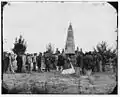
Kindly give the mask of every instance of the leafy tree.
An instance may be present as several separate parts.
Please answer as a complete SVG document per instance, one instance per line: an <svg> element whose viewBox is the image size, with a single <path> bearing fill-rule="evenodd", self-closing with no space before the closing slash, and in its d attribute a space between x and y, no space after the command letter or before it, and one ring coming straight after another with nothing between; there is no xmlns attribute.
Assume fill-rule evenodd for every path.
<svg viewBox="0 0 120 97"><path fill-rule="evenodd" d="M107 42L102 41L102 42L97 45L95 49L94 47L94 53L95 53L100 56L97 56L101 59L103 64L102 63L103 67L103 71L104 69L105 64L109 61L109 58L112 58L114 60L115 59L117 55L116 54L117 49L113 49L112 51L112 48L108 48Z"/></svg>
<svg viewBox="0 0 120 97"><path fill-rule="evenodd" d="M24 54L26 50L27 46L26 47L26 43L22 36L20 35L19 39L15 38L14 48L12 50L14 53L18 55L19 54Z"/></svg>

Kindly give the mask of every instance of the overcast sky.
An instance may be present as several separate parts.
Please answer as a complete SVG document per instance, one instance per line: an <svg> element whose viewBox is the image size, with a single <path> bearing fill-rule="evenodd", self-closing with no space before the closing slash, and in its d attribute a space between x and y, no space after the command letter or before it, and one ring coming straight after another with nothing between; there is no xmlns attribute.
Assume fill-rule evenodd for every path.
<svg viewBox="0 0 120 97"><path fill-rule="evenodd" d="M55 48L59 48L60 49L65 48L65 44L67 33L67 31L70 21L72 24L74 35L75 43L75 47L79 46L79 48L82 48L84 52L85 51L93 50L93 47L97 45L99 42L104 41L108 42L108 45L115 48L116 45L117 33L115 32L117 24L117 15L116 11L112 6L107 3L86 3L88 2L80 3L55 3L57 2L49 3L40 3L42 2L36 3L32 2L32 3L28 2L24 3L16 2L18 3L11 3L11 5L9 5L5 6L4 11L3 18L4 16L3 23L3 39L7 41L5 42L4 40L4 50L10 51L13 46L14 40L15 42L15 37L19 36L20 34L21 33L27 42L27 52L42 52L46 50L46 46L49 42L53 43Z"/></svg>

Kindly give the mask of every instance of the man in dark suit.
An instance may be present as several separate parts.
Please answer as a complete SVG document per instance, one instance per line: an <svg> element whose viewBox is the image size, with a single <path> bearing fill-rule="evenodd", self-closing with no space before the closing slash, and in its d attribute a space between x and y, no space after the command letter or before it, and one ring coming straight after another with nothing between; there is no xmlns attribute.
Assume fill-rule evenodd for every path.
<svg viewBox="0 0 120 97"><path fill-rule="evenodd" d="M9 57L7 53L6 53L3 60L3 68L2 66L3 70L3 74L4 73L8 70L9 64Z"/></svg>
<svg viewBox="0 0 120 97"><path fill-rule="evenodd" d="M22 56L21 55L17 55L17 59L16 57L17 63L17 68L18 66L17 71L18 72L20 72L18 73L22 72Z"/></svg>
<svg viewBox="0 0 120 97"><path fill-rule="evenodd" d="M38 53L40 54L37 56L37 61L38 71L41 71L41 61L42 53Z"/></svg>
<svg viewBox="0 0 120 97"><path fill-rule="evenodd" d="M58 68L57 70L59 70L59 66L61 71L63 70L63 68L65 60L63 56L61 55L63 54L59 54L58 56L58 60L57 67L58 65L57 69Z"/></svg>

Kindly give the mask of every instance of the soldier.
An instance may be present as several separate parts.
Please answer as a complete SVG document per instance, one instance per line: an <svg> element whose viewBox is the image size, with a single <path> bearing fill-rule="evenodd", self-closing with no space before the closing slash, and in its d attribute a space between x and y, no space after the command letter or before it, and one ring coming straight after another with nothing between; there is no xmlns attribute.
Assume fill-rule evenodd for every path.
<svg viewBox="0 0 120 97"><path fill-rule="evenodd" d="M42 53L38 53L40 54L37 56L37 61L38 71L41 71L41 61Z"/></svg>
<svg viewBox="0 0 120 97"><path fill-rule="evenodd" d="M51 61L50 63L50 57L45 57L45 59L46 71L47 73L47 71L50 72L50 65Z"/></svg>
<svg viewBox="0 0 120 97"><path fill-rule="evenodd" d="M22 65L23 61L22 60L22 56L19 54L18 54L16 59L17 61L17 65L18 69L17 67L17 72L20 72L18 73L22 72Z"/></svg>
<svg viewBox="0 0 120 97"><path fill-rule="evenodd" d="M78 55L76 59L77 61L77 67L79 68L78 73L79 74L77 75L82 74L83 66L83 54L79 53L78 54Z"/></svg>
<svg viewBox="0 0 120 97"><path fill-rule="evenodd" d="M41 69L42 73L44 69L44 72L46 68L45 63L45 59L44 54L41 58Z"/></svg>
<svg viewBox="0 0 120 97"><path fill-rule="evenodd" d="M37 55L38 54L34 53L33 58L33 71L36 71L37 63Z"/></svg>
<svg viewBox="0 0 120 97"><path fill-rule="evenodd" d="M8 69L9 64L9 60L8 53L5 53L4 59L3 60L3 64L2 69L3 67L3 73L5 73Z"/></svg>
<svg viewBox="0 0 120 97"><path fill-rule="evenodd" d="M32 57L29 53L27 56L27 60L28 70L30 72L32 72Z"/></svg>
<svg viewBox="0 0 120 97"><path fill-rule="evenodd" d="M58 66L57 68L58 60L58 55L55 55L55 62L54 62L57 72L58 70Z"/></svg>
<svg viewBox="0 0 120 97"><path fill-rule="evenodd" d="M58 56L58 57L57 70L58 71L59 71L59 67L60 67L60 71L64 70L63 69L65 59L64 58L60 53Z"/></svg>
<svg viewBox="0 0 120 97"><path fill-rule="evenodd" d="M55 54L60 54L60 52L57 47L56 50Z"/></svg>
<svg viewBox="0 0 120 97"><path fill-rule="evenodd" d="M10 53L8 54L9 60L8 72L14 73L13 65L12 64L12 54Z"/></svg>

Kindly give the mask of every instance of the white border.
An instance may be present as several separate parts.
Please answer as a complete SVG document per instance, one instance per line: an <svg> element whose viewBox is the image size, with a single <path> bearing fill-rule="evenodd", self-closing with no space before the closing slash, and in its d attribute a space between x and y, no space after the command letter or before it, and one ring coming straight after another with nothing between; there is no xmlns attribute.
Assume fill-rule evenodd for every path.
<svg viewBox="0 0 120 97"><path fill-rule="evenodd" d="M120 70L119 72L120 68L119 64L120 60L119 60L118 61L118 95L93 95L95 94L91 95L84 95L78 94L73 95L69 94L71 95L65 95L67 94L63 95L64 94L58 95L53 95L49 94L45 95L47 94L43 95L44 94L40 95L24 95L24 97L32 96L33 97L39 96L46 97L46 96L49 97L53 96L52 97L54 96L55 97L57 96L61 97L65 96L63 97L70 96L68 97L77 96L75 97L81 96L88 97L89 96L89 97L93 96L97 97L101 96L105 97L103 96L110 96L111 97L111 96L115 97L120 95L120 83L119 85L120 79ZM79 1L83 2L84 1L92 2L96 1L94 2L98 1L96 2L103 1L101 2L108 1L118 1L118 10L119 10L120 9L119 2L118 0L0 0L3 1L13 1L11 2L16 1L14 2L18 1L16 2L20 1L24 1L22 2L27 1L33 1L31 2L36 1L44 1L42 2L47 1L70 1L74 2L75 1ZM4 97L8 97L12 96L10 97L15 96L21 96L24 94L20 95L19 94L17 95L8 95L10 94L6 95L2 95L4 94L1 95L1 88L0 89L0 95L1 97L6 96ZM119 17L118 18L118 40L120 40L120 39L119 30L120 32L119 25L119 21L120 23L119 18ZM119 53L120 55L119 51L120 53L120 48L119 50L120 46L118 42L118 60L119 58ZM0 65L1 63L1 56L0 57ZM118 16L119 16L120 16L119 13L119 11L118 12ZM1 69L1 64L0 66L0 71ZM1 50L0 49L0 53L1 55ZM0 36L0 40L1 42L1 38ZM0 9L1 11L1 6ZM1 32L0 35L1 37ZM0 47L1 49L1 44ZM1 71L0 74L1 76ZM1 13L0 15L1 17ZM1 22L0 24L1 26ZM1 87L1 83L0 86Z"/></svg>

